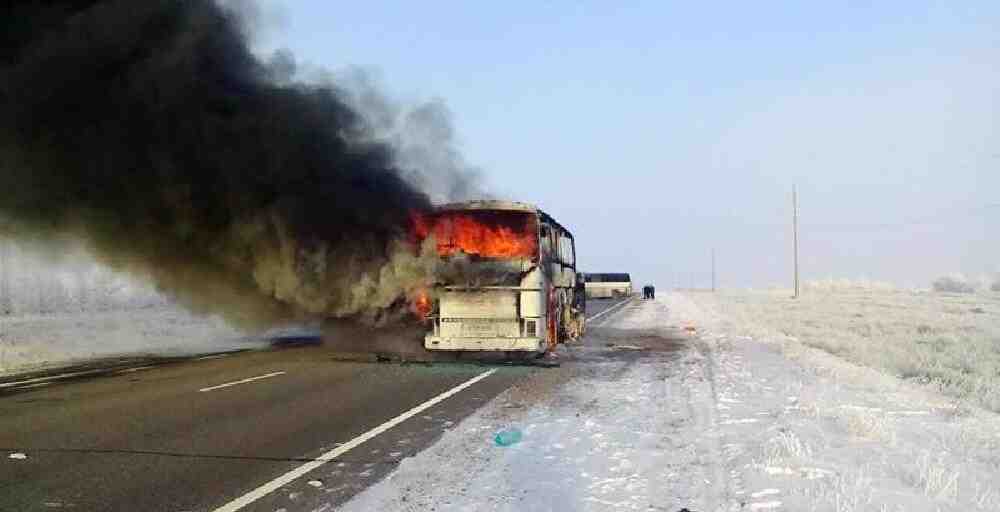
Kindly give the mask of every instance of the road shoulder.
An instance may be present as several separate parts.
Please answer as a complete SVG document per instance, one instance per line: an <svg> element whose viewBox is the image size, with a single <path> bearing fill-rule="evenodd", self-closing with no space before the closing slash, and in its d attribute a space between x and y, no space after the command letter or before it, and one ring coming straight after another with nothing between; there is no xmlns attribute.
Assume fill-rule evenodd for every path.
<svg viewBox="0 0 1000 512"><path fill-rule="evenodd" d="M504 393L446 433L434 446L400 463L396 471L346 504L342 510L605 510L610 508L678 510L685 506L695 511L726 500L730 485L716 438L702 435L715 423L711 378L700 352L689 345L680 330L663 328L665 309L653 302L636 301L591 330L581 346L570 346L562 354L559 372L541 372ZM495 433L514 428L522 432L522 441L510 446L497 446Z"/></svg>

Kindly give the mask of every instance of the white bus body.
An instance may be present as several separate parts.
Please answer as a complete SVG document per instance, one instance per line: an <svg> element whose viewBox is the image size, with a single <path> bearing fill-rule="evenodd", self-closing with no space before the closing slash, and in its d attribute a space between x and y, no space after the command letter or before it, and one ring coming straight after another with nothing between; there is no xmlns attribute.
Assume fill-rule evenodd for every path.
<svg viewBox="0 0 1000 512"><path fill-rule="evenodd" d="M439 206L424 222L422 236L434 236L440 257L462 265L462 278L443 283L436 292L428 319L430 329L425 338L425 346L428 350L522 352L544 353L561 341L575 338L582 334L584 321L582 281L577 278L575 259L575 243L571 234L547 214L529 204L501 201L473 201Z"/></svg>
<svg viewBox="0 0 1000 512"><path fill-rule="evenodd" d="M629 273L588 273L584 276L586 296L589 298L609 298L630 296L634 293Z"/></svg>

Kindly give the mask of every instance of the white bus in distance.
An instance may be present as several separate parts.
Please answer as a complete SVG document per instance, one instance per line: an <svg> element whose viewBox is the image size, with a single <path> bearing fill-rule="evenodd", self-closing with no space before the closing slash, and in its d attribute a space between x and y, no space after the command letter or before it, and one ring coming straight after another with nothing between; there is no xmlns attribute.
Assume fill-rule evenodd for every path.
<svg viewBox="0 0 1000 512"><path fill-rule="evenodd" d="M631 296L633 293L633 289L631 279L629 273L587 273L584 275L585 285L585 290L587 298L611 298Z"/></svg>

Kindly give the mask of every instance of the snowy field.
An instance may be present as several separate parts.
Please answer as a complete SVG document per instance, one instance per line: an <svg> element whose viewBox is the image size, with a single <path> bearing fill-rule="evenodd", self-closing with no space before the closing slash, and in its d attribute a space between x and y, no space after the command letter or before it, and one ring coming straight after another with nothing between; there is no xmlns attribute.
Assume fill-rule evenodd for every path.
<svg viewBox="0 0 1000 512"><path fill-rule="evenodd" d="M749 326L724 316L722 305L699 294L666 294L653 301L636 301L618 314L594 322L584 343L561 351L562 368L538 372L447 431L434 446L402 462L390 476L357 495L343 510L652 510L733 511L742 510L833 511L994 511L1000 509L1000 416L969 401L958 401L938 388L852 363L803 341L791 342L760 315ZM523 431L523 441L508 447L496 446L493 435L512 426ZM967 298L945 299L951 309L965 307ZM943 329L945 321L932 314L927 325ZM768 311L765 298L752 303ZM916 302L941 300L917 296ZM759 329L761 338L744 335ZM866 314L882 310L872 305Z"/></svg>
<svg viewBox="0 0 1000 512"><path fill-rule="evenodd" d="M793 300L789 290L744 292L693 293L688 296L704 313L716 320L728 333L781 342L791 348L801 345L820 349L861 365L883 370L901 378L929 385L947 395L976 403L1000 413L1000 292L950 293L896 289L886 285L832 281L807 284L799 300Z"/></svg>
<svg viewBox="0 0 1000 512"><path fill-rule="evenodd" d="M61 366L100 358L118 356L172 356L261 347L262 342L248 338L216 318L196 316L174 307L161 306L141 310L8 316L0 317L0 375Z"/></svg>
<svg viewBox="0 0 1000 512"><path fill-rule="evenodd" d="M0 376L43 368L60 366L100 357L193 354L259 346L260 342L246 339L245 335L229 327L218 318L191 314L177 307L147 284L113 271L99 264L79 248L68 246L34 245L14 242L0 238Z"/></svg>

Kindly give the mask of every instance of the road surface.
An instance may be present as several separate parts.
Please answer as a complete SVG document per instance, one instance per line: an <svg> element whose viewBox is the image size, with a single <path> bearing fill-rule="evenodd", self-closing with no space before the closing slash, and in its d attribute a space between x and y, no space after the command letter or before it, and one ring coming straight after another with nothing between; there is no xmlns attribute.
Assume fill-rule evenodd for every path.
<svg viewBox="0 0 1000 512"><path fill-rule="evenodd" d="M378 364L341 361L324 345L302 345L273 350L225 354L168 363L80 370L0 382L0 511L25 511L54 509L172 511L298 510L306 505L295 501L298 488L322 484L330 504L341 503L389 473L400 460L431 444L442 432L518 381L543 369L521 366L485 366L474 364ZM615 314L610 301L591 301L587 314L598 319ZM313 479L318 465L345 468L333 482L325 470L322 483Z"/></svg>

